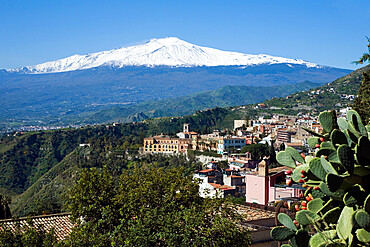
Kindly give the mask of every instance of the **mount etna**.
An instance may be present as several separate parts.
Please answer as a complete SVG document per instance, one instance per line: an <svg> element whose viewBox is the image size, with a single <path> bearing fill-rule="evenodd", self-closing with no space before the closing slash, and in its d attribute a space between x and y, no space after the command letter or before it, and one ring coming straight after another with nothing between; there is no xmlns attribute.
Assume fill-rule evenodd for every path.
<svg viewBox="0 0 370 247"><path fill-rule="evenodd" d="M29 124L41 121L45 124L70 123L90 114L94 114L99 111L119 106L132 106L145 101L155 101L194 94L204 91L218 90L226 86L232 87L227 89L228 94L213 94L226 105L232 105L243 104L246 99L234 100L232 86L236 90L251 91L252 87L271 87L270 91L277 92L276 87L293 84L296 91L307 90L307 83L312 83L313 87L322 84L328 83L352 71L349 70L323 66L297 59L291 59L266 55L252 55L234 52L230 52L194 45L176 38L171 38L153 39L142 45L127 47L85 55L76 55L55 61L16 69L6 69L0 70L0 106L2 110L0 114L0 123L17 123ZM261 96L257 93L248 94L248 103L260 102L268 98L283 96L293 92L280 90L281 94L272 93ZM185 108L187 103L182 97ZM204 108L204 103L199 106ZM303 88L298 87L302 84Z"/></svg>

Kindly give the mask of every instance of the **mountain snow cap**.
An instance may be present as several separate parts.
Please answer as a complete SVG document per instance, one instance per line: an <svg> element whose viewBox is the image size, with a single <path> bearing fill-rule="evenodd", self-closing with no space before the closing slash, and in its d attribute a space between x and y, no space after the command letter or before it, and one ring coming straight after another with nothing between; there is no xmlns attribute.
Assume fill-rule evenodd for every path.
<svg viewBox="0 0 370 247"><path fill-rule="evenodd" d="M187 42L175 37L169 37L158 39L152 39L145 44L127 47L84 55L75 55L62 59L17 69L7 70L14 72L37 73L53 73L87 69L102 66L112 66L120 68L126 66L145 66L149 67L160 66L187 67L198 66L251 66L265 64L295 64L304 65L308 67L322 67L315 64L302 60L271 56L263 54L253 55L226 51L205 47L198 46Z"/></svg>

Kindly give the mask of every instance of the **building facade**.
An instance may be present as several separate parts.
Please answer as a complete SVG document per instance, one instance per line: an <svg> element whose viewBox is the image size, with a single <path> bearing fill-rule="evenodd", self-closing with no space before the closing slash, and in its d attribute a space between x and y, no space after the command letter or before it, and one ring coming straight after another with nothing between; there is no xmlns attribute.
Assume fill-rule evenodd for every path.
<svg viewBox="0 0 370 247"><path fill-rule="evenodd" d="M182 153L186 153L189 148L189 144L191 147L191 139L183 138L174 138L163 136L156 136L154 137L144 138L143 154L144 153L163 153L167 154Z"/></svg>
<svg viewBox="0 0 370 247"><path fill-rule="evenodd" d="M246 144L246 139L242 137L223 137L221 138L217 138L217 153L220 154L224 154L224 152L226 152L234 150L239 150L245 146Z"/></svg>

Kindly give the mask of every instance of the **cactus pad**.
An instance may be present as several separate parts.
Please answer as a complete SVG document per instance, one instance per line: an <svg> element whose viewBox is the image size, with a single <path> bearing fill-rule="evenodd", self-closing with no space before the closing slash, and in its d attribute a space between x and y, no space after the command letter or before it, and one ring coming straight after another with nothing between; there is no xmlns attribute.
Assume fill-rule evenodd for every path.
<svg viewBox="0 0 370 247"><path fill-rule="evenodd" d="M327 230L329 231L325 231L319 232L312 236L309 242L309 245L314 247L319 246L321 243L325 242L329 242L332 238L333 240L337 235L336 230Z"/></svg>
<svg viewBox="0 0 370 247"><path fill-rule="evenodd" d="M346 119L342 117L337 119L337 123L341 131L344 132L344 130L348 129L348 123Z"/></svg>
<svg viewBox="0 0 370 247"><path fill-rule="evenodd" d="M307 139L307 144L308 144L310 148L315 149L317 144L320 144L320 138L318 137L311 137Z"/></svg>
<svg viewBox="0 0 370 247"><path fill-rule="evenodd" d="M279 213L278 216L278 218L279 222L289 229L293 231L297 231L296 225L293 222L291 218L287 215L283 213Z"/></svg>
<svg viewBox="0 0 370 247"><path fill-rule="evenodd" d="M309 164L309 168L312 173L318 178L323 181L325 181L325 176L326 178L327 173L324 169L321 163L321 162L320 158L319 158L315 157L317 158L312 159Z"/></svg>
<svg viewBox="0 0 370 247"><path fill-rule="evenodd" d="M303 247L308 246L310 238L310 237L307 231L303 229L300 229L296 232L295 237L295 241L297 246L301 246Z"/></svg>
<svg viewBox="0 0 370 247"><path fill-rule="evenodd" d="M296 215L296 218L297 222L303 225L308 225L313 223L319 220L320 218L320 216L316 214L316 213L309 210L301 210L303 211L299 211Z"/></svg>
<svg viewBox="0 0 370 247"><path fill-rule="evenodd" d="M292 167L290 168L295 168L296 166L296 164L291 155L285 151L282 151L277 154L276 158L279 163L285 166Z"/></svg>
<svg viewBox="0 0 370 247"><path fill-rule="evenodd" d="M295 234L295 232L285 227L279 226L277 226L271 230L270 234L272 238L278 241L286 241L293 237Z"/></svg>
<svg viewBox="0 0 370 247"><path fill-rule="evenodd" d="M333 116L331 112L327 111L320 113L319 117L319 121L323 128L327 133L331 132L334 126Z"/></svg>
<svg viewBox="0 0 370 247"><path fill-rule="evenodd" d="M340 238L345 240L348 239L349 235L351 234L352 228L351 217L354 212L353 208L351 207L345 206L343 209L338 221L337 228L336 226L337 233Z"/></svg>
<svg viewBox="0 0 370 247"><path fill-rule="evenodd" d="M347 207L348 206L353 207L357 205L362 205L364 202L366 198L367 193L363 190L361 186L357 185L353 186L352 187L344 196L343 201Z"/></svg>
<svg viewBox="0 0 370 247"><path fill-rule="evenodd" d="M338 156L343 167L351 174L353 174L354 168L354 155L351 148L347 145L346 144L339 146L339 148L337 150Z"/></svg>
<svg viewBox="0 0 370 247"><path fill-rule="evenodd" d="M370 214L370 194L369 194L366 199L364 203L364 208L366 212Z"/></svg>
<svg viewBox="0 0 370 247"><path fill-rule="evenodd" d="M348 144L346 135L342 132L336 129L335 129L331 132L331 136L330 138L334 146L335 147L337 146L335 145Z"/></svg>
<svg viewBox="0 0 370 247"><path fill-rule="evenodd" d="M355 216L356 221L360 227L367 229L369 229L370 225L370 215L364 210L358 210Z"/></svg>
<svg viewBox="0 0 370 247"><path fill-rule="evenodd" d="M320 148L324 148L331 149L335 150L335 148L332 143L333 142L328 141L327 142L323 142L320 144Z"/></svg>
<svg viewBox="0 0 370 247"><path fill-rule="evenodd" d="M287 147L285 150L285 152L286 152L296 161L303 164L304 162L305 164L305 160L297 150L291 147Z"/></svg>
<svg viewBox="0 0 370 247"><path fill-rule="evenodd" d="M302 173L300 172L304 170L304 171L308 172L309 166L306 164L302 164L304 165L300 165L295 168L292 174L292 178L297 184L301 178Z"/></svg>
<svg viewBox="0 0 370 247"><path fill-rule="evenodd" d="M325 179L328 189L332 192L334 192L338 190L341 186L344 180L344 178L334 174L327 174L326 179Z"/></svg>
<svg viewBox="0 0 370 247"><path fill-rule="evenodd" d="M358 229L356 232L357 239L360 241L365 243L369 243L370 241L370 232L365 230L366 229Z"/></svg>
<svg viewBox="0 0 370 247"><path fill-rule="evenodd" d="M334 192L331 192L327 186L327 184L323 182L321 182L319 187L320 187L321 192L327 195L328 196L332 197L333 199L342 201L343 197L345 193L344 191L340 189Z"/></svg>
<svg viewBox="0 0 370 247"><path fill-rule="evenodd" d="M316 213L320 210L323 206L324 201L323 200L319 198L316 198L308 202L307 206L308 210L312 211Z"/></svg>
<svg viewBox="0 0 370 247"><path fill-rule="evenodd" d="M349 122L355 127L356 131L357 131L363 135L367 135L367 132L365 127L362 122L360 115L355 111L353 110L351 110L347 112L347 117L346 115L348 122Z"/></svg>
<svg viewBox="0 0 370 247"><path fill-rule="evenodd" d="M327 148L320 148L316 153L316 157L327 156L327 158L330 162L339 163L340 163L339 156L338 158L337 151L335 149Z"/></svg>
<svg viewBox="0 0 370 247"><path fill-rule="evenodd" d="M333 224L337 222L341 214L342 210L340 207L336 207L332 209L331 209L324 214L322 218L325 222L329 223L333 223Z"/></svg>
<svg viewBox="0 0 370 247"><path fill-rule="evenodd" d="M359 143L358 147L359 145L358 151L360 151L364 157L366 159L370 160L370 142L368 138L369 137L363 136L359 138Z"/></svg>

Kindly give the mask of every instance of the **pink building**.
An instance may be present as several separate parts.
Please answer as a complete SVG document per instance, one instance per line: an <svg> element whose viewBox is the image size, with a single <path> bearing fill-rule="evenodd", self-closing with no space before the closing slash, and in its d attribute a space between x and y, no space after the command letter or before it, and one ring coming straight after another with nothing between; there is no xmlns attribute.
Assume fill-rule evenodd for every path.
<svg viewBox="0 0 370 247"><path fill-rule="evenodd" d="M261 204L266 205L270 202L274 202L280 200L284 198L293 197L299 197L299 194L302 192L303 188L299 185L286 186L285 181L285 171L294 169L287 167L279 167L268 170L268 166L264 160L258 164L258 171L253 173L247 174L245 175L246 191L246 202Z"/></svg>

